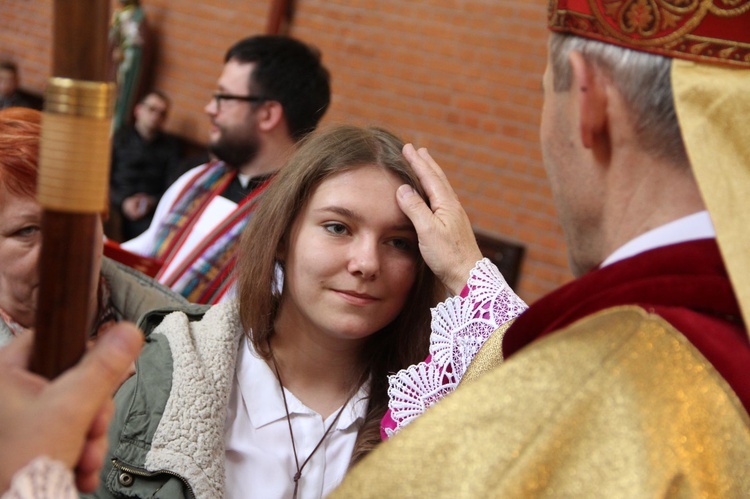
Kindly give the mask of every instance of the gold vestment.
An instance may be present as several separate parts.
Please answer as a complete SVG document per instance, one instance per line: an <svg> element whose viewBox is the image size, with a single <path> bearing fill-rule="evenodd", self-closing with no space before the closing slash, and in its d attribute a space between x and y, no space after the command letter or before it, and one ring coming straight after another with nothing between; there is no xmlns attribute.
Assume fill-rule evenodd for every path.
<svg viewBox="0 0 750 499"><path fill-rule="evenodd" d="M735 393L703 355L677 330L660 317L633 305L605 309L527 346L504 363L463 386L380 447L355 467L331 497L446 497L455 498L514 497L723 497L750 497L750 418Z"/></svg>

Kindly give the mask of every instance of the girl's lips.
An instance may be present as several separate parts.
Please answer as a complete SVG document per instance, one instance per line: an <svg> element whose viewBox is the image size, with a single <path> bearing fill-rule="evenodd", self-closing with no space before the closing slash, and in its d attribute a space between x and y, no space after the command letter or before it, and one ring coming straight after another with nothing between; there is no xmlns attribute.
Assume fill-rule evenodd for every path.
<svg viewBox="0 0 750 499"><path fill-rule="evenodd" d="M368 294L358 293L354 291L344 290L333 290L346 301L352 304L357 305L366 305L374 302L378 300L377 298L372 296Z"/></svg>

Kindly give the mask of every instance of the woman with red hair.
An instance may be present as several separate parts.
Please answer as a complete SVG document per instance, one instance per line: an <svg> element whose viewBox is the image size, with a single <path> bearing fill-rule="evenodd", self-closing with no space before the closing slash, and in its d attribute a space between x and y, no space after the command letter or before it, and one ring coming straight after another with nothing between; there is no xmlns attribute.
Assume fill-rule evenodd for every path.
<svg viewBox="0 0 750 499"><path fill-rule="evenodd" d="M34 328L39 279L37 267L41 242L41 225L42 209L36 200L36 186L38 170L41 112L26 108L8 108L0 112L0 347L23 331ZM188 303L180 296L163 287L136 271L105 258L94 263L100 267L101 276L97 292L90 300L96 300L98 311L91 332L92 337L107 323L123 319L134 321L147 310L163 306L184 306Z"/></svg>
<svg viewBox="0 0 750 499"><path fill-rule="evenodd" d="M0 112L0 319L0 343L34 325L36 293L38 286L37 264L41 238L40 232L41 208L35 199L35 193L39 147L40 113L24 108L10 108Z"/></svg>

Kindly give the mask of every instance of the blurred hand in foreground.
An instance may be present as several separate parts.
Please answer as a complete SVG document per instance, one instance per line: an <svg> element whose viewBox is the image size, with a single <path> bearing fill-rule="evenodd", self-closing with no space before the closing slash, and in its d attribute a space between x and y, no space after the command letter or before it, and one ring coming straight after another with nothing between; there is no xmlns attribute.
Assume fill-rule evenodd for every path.
<svg viewBox="0 0 750 499"><path fill-rule="evenodd" d="M143 341L143 334L131 323L120 323L113 326L86 354L78 364L50 382L28 370L33 340L32 334L25 334L15 339L0 350L0 476L0 493L7 490L14 474L38 456L45 456L62 462L76 473L76 485L80 491L91 492L98 486L100 470L107 446L107 427L113 413L112 396L123 376L140 352Z"/></svg>

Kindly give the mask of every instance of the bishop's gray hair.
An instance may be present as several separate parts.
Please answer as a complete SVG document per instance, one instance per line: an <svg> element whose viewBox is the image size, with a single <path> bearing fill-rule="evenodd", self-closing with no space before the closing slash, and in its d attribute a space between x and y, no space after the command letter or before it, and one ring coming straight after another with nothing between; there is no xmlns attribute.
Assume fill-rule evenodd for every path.
<svg viewBox="0 0 750 499"><path fill-rule="evenodd" d="M572 51L580 52L586 61L600 69L614 83L623 97L632 117L636 135L647 152L677 165L689 168L689 162L675 111L671 83L671 59L666 57L629 49L611 44L567 34L553 33L550 42L550 61L553 72L553 88L557 93L570 90L572 79L572 70L567 58Z"/></svg>

